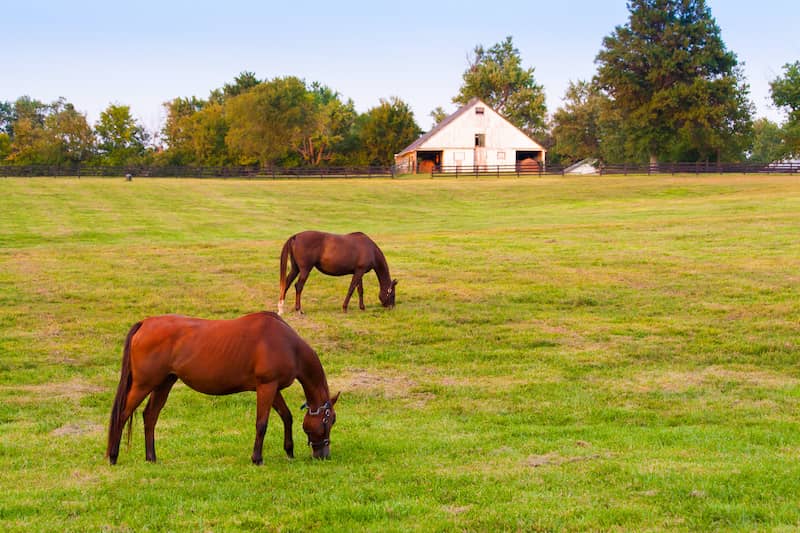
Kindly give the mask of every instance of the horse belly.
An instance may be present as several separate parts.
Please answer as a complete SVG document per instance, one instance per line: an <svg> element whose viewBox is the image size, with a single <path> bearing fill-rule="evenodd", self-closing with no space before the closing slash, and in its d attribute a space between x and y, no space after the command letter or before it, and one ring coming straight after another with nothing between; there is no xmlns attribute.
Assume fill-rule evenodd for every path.
<svg viewBox="0 0 800 533"><path fill-rule="evenodd" d="M252 360L234 357L227 357L223 354L203 351L193 353L186 357L176 357L173 372L180 380L196 391L213 395L222 395L238 392L255 390L256 381L253 369Z"/></svg>

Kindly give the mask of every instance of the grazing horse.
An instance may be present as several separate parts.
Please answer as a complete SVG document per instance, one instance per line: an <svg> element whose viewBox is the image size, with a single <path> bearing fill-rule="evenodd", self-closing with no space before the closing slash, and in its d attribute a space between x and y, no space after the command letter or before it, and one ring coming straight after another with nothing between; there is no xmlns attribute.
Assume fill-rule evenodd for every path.
<svg viewBox="0 0 800 533"><path fill-rule="evenodd" d="M358 232L342 235L313 231L306 231L294 235L287 240L282 249L280 263L280 291L278 309L279 314L283 314L285 297L288 288L297 276L295 310L301 313L301 294L305 283L311 271L315 267L324 274L335 276L353 275L348 291L342 306L345 313L354 289L358 288L359 308L364 311L362 278L364 274L374 269L380 285L379 298L384 307L392 308L395 304L395 288L398 280L391 280L389 268L384 255L378 246L364 233ZM286 273L287 259L291 260L291 269L287 278Z"/></svg>
<svg viewBox="0 0 800 533"><path fill-rule="evenodd" d="M174 315L151 317L135 324L128 333L123 353L121 375L110 418L107 455L111 464L116 464L123 428L144 398L151 395L143 412L146 460L155 463L154 429L159 415L175 382L179 379L193 389L209 395L222 395L255 390L257 403L256 433L251 462L262 465L262 449L271 407L279 414L284 424L284 449L289 458L293 458L292 417L280 391L298 380L304 391L308 408L303 423L314 458L329 458L330 431L337 418L333 409L339 394L331 397L323 368L316 353L290 326L274 313L260 312L229 320L207 320ZM128 437L129 442L131 429L129 424Z"/></svg>

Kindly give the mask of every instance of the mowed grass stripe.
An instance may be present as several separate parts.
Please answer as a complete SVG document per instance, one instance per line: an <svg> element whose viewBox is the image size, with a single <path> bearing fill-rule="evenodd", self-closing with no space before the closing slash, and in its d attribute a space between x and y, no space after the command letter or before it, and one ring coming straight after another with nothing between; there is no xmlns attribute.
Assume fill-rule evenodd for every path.
<svg viewBox="0 0 800 533"><path fill-rule="evenodd" d="M0 179L0 445L0 526L5 530L460 530L791 530L800 527L798 454L800 281L800 181L790 176L643 177L276 181L165 179ZM122 343L129 326L145 316L167 313L226 318L277 306L279 248L290 234L307 229L368 232L384 250L398 285L398 305L392 312L380 308L374 275L365 276L366 312L340 313L349 280L312 273L302 297L307 315L286 318L319 352L334 391L343 389L329 462L311 461L300 428L302 393L296 384L285 392L295 416L296 460L284 459L279 417L272 415L261 469L248 464L254 433L254 394L209 398L177 385L156 428L159 464L144 462L141 417L137 414L132 445L113 469L104 460L106 424L118 376Z"/></svg>

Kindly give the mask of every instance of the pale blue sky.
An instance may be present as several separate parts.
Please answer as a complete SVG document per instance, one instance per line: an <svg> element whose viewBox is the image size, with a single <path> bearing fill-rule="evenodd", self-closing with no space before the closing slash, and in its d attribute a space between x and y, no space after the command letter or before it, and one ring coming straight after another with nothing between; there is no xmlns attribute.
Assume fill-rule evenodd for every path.
<svg viewBox="0 0 800 533"><path fill-rule="evenodd" d="M48 102L63 96L94 122L109 103L125 104L152 131L164 124L163 102L179 96L207 97L210 90L232 80L242 70L254 71L260 79L290 75L321 82L353 101L360 113L378 104L381 97L397 96L410 104L422 129L431 127L430 111L438 105L452 112L451 98L459 91L468 56L477 44L490 46L512 35L525 67L534 67L536 81L544 86L550 114L560 106L568 81L591 78L596 68L594 60L604 37L628 20L626 0L496 1L420 1L390 2L345 0L288 2L230 0L179 2L140 0L135 2L30 0L4 3L0 10L0 100L13 100L24 94ZM783 64L800 59L800 4L795 0L708 0L728 48L742 61L758 115L781 121L784 117L769 105L769 81L780 75Z"/></svg>

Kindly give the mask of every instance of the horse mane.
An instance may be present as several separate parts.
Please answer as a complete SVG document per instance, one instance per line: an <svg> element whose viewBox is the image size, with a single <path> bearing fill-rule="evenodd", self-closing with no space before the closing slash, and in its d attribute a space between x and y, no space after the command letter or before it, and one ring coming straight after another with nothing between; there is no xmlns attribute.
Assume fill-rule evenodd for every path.
<svg viewBox="0 0 800 533"><path fill-rule="evenodd" d="M374 245L374 254L375 262L374 269L379 281L381 289L384 290L391 286L391 276L389 270L388 263L380 247L373 243Z"/></svg>

